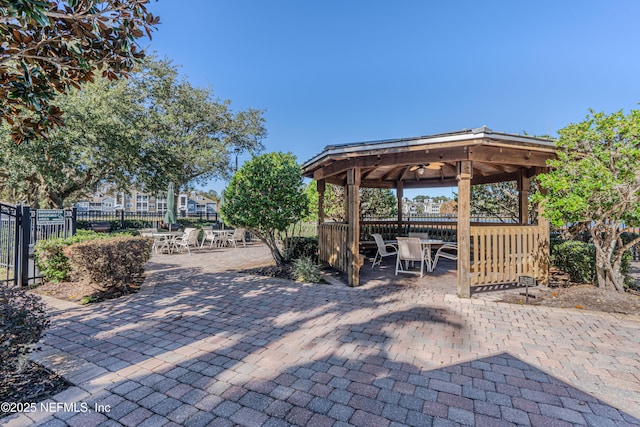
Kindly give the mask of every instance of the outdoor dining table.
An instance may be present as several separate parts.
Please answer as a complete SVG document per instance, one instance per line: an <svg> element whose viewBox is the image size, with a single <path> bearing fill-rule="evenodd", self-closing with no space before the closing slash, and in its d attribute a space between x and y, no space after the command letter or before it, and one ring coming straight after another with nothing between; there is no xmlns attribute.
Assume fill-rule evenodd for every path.
<svg viewBox="0 0 640 427"><path fill-rule="evenodd" d="M442 240L434 239L422 239L421 237L420 242L424 252L426 252L425 259L428 273L433 271L431 251L433 245L443 244L444 242Z"/></svg>
<svg viewBox="0 0 640 427"><path fill-rule="evenodd" d="M174 232L163 232L153 233L152 235L155 241L156 253L166 247L170 255L173 250L177 248L176 242L177 238L184 235L184 231L176 231Z"/></svg>
<svg viewBox="0 0 640 427"><path fill-rule="evenodd" d="M422 251L426 253L425 260L428 272L433 272L432 261L432 245L441 245L447 243L442 240L436 239L428 239L420 238L420 242L422 247ZM393 244L397 246L397 240L386 240L383 242Z"/></svg>

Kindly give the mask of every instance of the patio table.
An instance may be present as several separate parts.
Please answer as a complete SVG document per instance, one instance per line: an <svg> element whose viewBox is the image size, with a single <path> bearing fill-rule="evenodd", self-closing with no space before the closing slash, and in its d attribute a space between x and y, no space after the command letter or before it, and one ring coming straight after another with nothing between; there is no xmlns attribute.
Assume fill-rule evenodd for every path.
<svg viewBox="0 0 640 427"><path fill-rule="evenodd" d="M153 233L154 243L156 254L159 249L161 253L165 247L170 255L174 249L177 249L176 242L177 238L184 235L184 232L180 231L174 232L165 232Z"/></svg>

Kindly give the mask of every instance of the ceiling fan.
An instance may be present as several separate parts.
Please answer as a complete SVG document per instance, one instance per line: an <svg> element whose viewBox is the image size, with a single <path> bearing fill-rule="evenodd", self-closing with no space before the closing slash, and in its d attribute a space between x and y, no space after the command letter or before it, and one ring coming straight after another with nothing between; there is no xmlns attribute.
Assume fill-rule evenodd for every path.
<svg viewBox="0 0 640 427"><path fill-rule="evenodd" d="M415 171L419 175L423 175L425 170L425 169L438 170L445 164L441 162L433 162L431 163L427 163L413 166L408 170L412 172Z"/></svg>

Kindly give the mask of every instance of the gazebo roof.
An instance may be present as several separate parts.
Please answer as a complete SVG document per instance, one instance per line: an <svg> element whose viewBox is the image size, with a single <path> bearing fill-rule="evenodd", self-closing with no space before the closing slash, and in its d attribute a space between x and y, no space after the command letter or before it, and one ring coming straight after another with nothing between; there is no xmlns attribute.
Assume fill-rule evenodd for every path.
<svg viewBox="0 0 640 427"><path fill-rule="evenodd" d="M319 180L323 179L332 184L341 185L346 184L346 174L349 169L360 168L362 175L361 187L395 188L400 180L405 188L444 187L457 185L457 162L467 160L471 161L473 166L472 184L491 183L516 180L520 171L524 171L526 176L531 177L545 169L547 160L555 157L556 150L552 140L541 138L496 132L484 127L448 133L409 138L361 142L326 146L323 151L303 164L303 176Z"/></svg>

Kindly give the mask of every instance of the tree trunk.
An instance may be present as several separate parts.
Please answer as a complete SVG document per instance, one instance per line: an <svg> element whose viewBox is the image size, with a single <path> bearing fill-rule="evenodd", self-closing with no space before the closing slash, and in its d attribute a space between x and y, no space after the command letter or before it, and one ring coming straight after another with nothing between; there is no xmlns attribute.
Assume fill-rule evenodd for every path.
<svg viewBox="0 0 640 427"><path fill-rule="evenodd" d="M261 241L267 245L277 266L280 267L285 264L285 260L278 247L277 242L275 236L271 234L265 235L259 231L254 229L249 228L249 231L258 237Z"/></svg>
<svg viewBox="0 0 640 427"><path fill-rule="evenodd" d="M592 238L596 251L596 272L597 286L607 291L613 291L624 292L624 276L620 271L622 255L616 256L616 250L619 234L617 224L615 227L599 224L590 230Z"/></svg>

